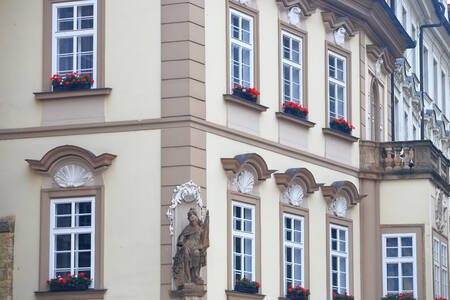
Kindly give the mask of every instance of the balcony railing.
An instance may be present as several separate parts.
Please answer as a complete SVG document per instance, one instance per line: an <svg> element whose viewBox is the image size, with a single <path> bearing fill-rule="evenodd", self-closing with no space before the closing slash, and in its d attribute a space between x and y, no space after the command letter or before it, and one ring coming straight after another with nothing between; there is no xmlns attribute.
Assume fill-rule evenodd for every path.
<svg viewBox="0 0 450 300"><path fill-rule="evenodd" d="M428 140L423 141L406 141L377 143L368 141L360 141L360 167L361 177L365 178L382 179L422 178L433 178L443 183L447 186L449 183L449 173L450 161Z"/></svg>

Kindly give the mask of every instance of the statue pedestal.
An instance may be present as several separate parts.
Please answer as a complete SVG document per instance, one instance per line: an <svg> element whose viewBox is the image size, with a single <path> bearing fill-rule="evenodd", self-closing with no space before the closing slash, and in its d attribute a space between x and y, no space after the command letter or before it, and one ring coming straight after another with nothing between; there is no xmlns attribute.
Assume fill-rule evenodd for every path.
<svg viewBox="0 0 450 300"><path fill-rule="evenodd" d="M184 300L200 300L206 293L205 286L203 285L199 285L192 283L187 283L182 286L181 286L176 290L174 290L170 291L170 296L173 298L180 298Z"/></svg>

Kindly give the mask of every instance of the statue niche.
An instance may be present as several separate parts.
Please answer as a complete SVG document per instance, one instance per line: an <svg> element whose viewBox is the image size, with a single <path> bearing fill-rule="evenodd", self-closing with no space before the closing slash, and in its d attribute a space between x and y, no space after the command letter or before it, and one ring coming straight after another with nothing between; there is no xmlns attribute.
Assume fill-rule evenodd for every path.
<svg viewBox="0 0 450 300"><path fill-rule="evenodd" d="M204 283L200 276L201 267L206 266L206 251L209 246L209 211L207 211L204 221L200 219L195 208L191 208L187 215L189 223L182 231L177 240L177 250L173 260L173 264L172 268L174 281L178 291L186 289L200 291L198 292L204 291L203 283Z"/></svg>

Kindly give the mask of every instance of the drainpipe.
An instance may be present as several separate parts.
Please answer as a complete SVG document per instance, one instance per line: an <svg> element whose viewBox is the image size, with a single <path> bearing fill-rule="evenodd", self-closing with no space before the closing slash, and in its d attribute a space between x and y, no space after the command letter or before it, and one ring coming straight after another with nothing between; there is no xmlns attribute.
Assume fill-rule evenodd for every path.
<svg viewBox="0 0 450 300"><path fill-rule="evenodd" d="M425 111L424 102L424 92L423 71L423 33L424 29L431 28L442 27L443 23L440 17L440 23L433 24L429 24L421 25L420 27L419 42L419 46L420 68L420 90L422 107L421 116L421 140L424 140L424 109ZM441 9L443 9L443 5L441 3Z"/></svg>

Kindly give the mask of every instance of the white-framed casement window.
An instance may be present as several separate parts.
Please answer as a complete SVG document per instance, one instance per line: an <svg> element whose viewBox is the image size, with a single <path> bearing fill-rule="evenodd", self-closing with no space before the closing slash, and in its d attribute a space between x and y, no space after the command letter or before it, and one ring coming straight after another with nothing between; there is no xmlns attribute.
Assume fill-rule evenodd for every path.
<svg viewBox="0 0 450 300"><path fill-rule="evenodd" d="M433 262L434 282L434 293L437 298L441 297L441 292L440 294L441 289L440 270L440 243L439 239L434 238L433 241Z"/></svg>
<svg viewBox="0 0 450 300"><path fill-rule="evenodd" d="M54 278L58 276L65 277L69 274L73 275L83 273L92 280L91 286L94 286L95 274L94 270L95 258L95 197L81 197L77 198L52 199L50 206L50 244L49 277Z"/></svg>
<svg viewBox="0 0 450 300"><path fill-rule="evenodd" d="M347 88L346 61L346 57L340 55L332 51L328 51L328 92L329 121L335 118L339 119L342 118L346 119L346 105L347 107L346 98Z"/></svg>
<svg viewBox="0 0 450 300"><path fill-rule="evenodd" d="M290 285L294 286L304 286L304 218L302 217L285 213L283 215L283 243L284 279L285 294Z"/></svg>
<svg viewBox="0 0 450 300"><path fill-rule="evenodd" d="M73 72L80 74L90 74L91 78L96 78L97 44L97 0L86 0L84 1L77 1L56 3L52 5L52 73L62 75L69 74Z"/></svg>
<svg viewBox="0 0 450 300"><path fill-rule="evenodd" d="M416 249L416 237L414 233L410 233L406 234L382 234L383 264L383 294L389 294L410 293L417 297L417 284Z"/></svg>
<svg viewBox="0 0 450 300"><path fill-rule="evenodd" d="M282 103L293 102L302 106L302 88L303 90L302 84L303 80L302 75L303 70L302 61L303 57L302 48L303 39L299 37L282 30L281 35L282 46L281 44L282 62L281 61L282 71L281 69L282 76Z"/></svg>
<svg viewBox="0 0 450 300"><path fill-rule="evenodd" d="M441 243L441 264L442 284L442 290L441 297L448 299L448 251L447 244L443 243Z"/></svg>
<svg viewBox="0 0 450 300"><path fill-rule="evenodd" d="M247 87L254 87L254 66L253 59L254 55L253 28L253 17L242 13L234 9L230 9L230 56L230 90L236 85L241 85Z"/></svg>
<svg viewBox="0 0 450 300"><path fill-rule="evenodd" d="M348 229L347 227L339 226L334 224L330 224L330 270L330 274L331 290L330 292L332 300L333 291L341 294L345 292L349 293L349 244Z"/></svg>
<svg viewBox="0 0 450 300"><path fill-rule="evenodd" d="M232 250L233 258L232 265L233 287L236 280L238 280L244 277L254 281L255 279L255 205L245 204L240 202L232 201Z"/></svg>

